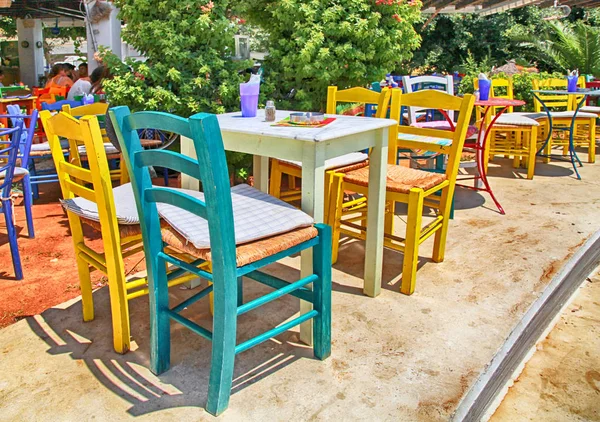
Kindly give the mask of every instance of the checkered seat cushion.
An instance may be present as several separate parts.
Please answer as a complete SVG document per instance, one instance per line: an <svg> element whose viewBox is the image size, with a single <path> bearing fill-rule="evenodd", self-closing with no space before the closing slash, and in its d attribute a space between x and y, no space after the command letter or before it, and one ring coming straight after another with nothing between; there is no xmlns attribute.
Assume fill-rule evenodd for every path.
<svg viewBox="0 0 600 422"><path fill-rule="evenodd" d="M29 174L29 172L27 169L20 167L15 167L13 177L13 182L17 182L24 178L25 176ZM4 170L5 171L0 171L0 181L4 180L6 176L6 171Z"/></svg>
<svg viewBox="0 0 600 422"><path fill-rule="evenodd" d="M249 186L244 184L233 187L231 191L236 244L239 245L292 231L299 228L310 227L315 221L308 215L289 204ZM208 221L180 208L167 204L158 204L159 213L170 226L197 249L205 249L210 247ZM204 201L204 193L184 190L184 192Z"/></svg>
<svg viewBox="0 0 600 422"><path fill-rule="evenodd" d="M117 220L120 225L132 225L139 224L139 217L135 200L131 184L127 183L113 188L113 194L115 205ZM82 197L75 197L77 198L61 200L63 207L69 211L86 219L98 222L100 221L97 204Z"/></svg>
<svg viewBox="0 0 600 422"><path fill-rule="evenodd" d="M402 133L398 133L398 141L426 143L443 146L450 146L452 143L452 139L446 138L442 138L425 136L412 134Z"/></svg>

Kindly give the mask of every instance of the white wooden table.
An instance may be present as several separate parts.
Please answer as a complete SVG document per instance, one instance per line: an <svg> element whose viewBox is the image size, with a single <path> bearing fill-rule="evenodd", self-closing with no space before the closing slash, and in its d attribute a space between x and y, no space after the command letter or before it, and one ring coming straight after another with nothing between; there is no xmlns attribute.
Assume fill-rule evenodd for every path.
<svg viewBox="0 0 600 422"><path fill-rule="evenodd" d="M336 120L323 128L277 127L264 121L264 110L259 110L256 118L242 118L240 112L218 115L225 149L254 155L254 186L264 192L268 192L269 158L302 161L302 191L301 208L318 222L323 222L324 214L324 198L325 160L353 152L372 148L370 159L369 192L366 248L364 278L364 294L374 297L380 293L382 271L386 168L388 152L388 127L398 124L394 120L335 115ZM301 272L303 277L312 272L312 250L302 252ZM196 158L194 146L189 138L181 138L181 153ZM312 343L311 321L301 325L301 340L308 344ZM198 181L182 174L182 188L199 189ZM276 122L289 116L290 111L277 111ZM301 302L301 313L309 311L311 303Z"/></svg>

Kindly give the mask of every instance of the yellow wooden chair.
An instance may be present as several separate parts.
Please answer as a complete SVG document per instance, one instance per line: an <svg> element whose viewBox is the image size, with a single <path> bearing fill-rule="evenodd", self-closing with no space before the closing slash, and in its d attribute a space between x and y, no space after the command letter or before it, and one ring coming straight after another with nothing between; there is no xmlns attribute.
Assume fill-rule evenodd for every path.
<svg viewBox="0 0 600 422"><path fill-rule="evenodd" d="M581 100L582 96L570 95L538 94L539 98L550 108L552 115L553 127L571 127L572 117L577 103ZM579 111L577 115L574 128L574 147L588 148L588 163L595 163L596 114ZM545 80L532 80L533 90L567 90L567 78L558 79L553 78ZM551 136L549 141L545 148L545 154L549 155L553 146L563 147L563 155L568 155L569 141L568 131L556 131L558 136ZM542 142L546 139L549 129L549 122L542 104L534 98L534 109L536 113L540 113L541 132L537 142ZM585 80L580 77L579 86L585 86ZM550 157L546 157L545 161L550 162Z"/></svg>
<svg viewBox="0 0 600 422"><path fill-rule="evenodd" d="M535 170L539 122L520 113L513 113L514 109L511 105L506 111L495 123L490 133L484 154L484 166L486 173L489 161L498 155L508 158L513 157L513 168L523 167L527 169L527 178L532 180ZM494 78L491 83L490 98L499 98L514 99L513 82L512 78ZM489 125L496 114L501 111L502 107L493 107L492 112L488 114L486 123ZM477 121L481 119L481 108L477 106ZM474 87L478 90L478 79L474 79ZM500 90L505 91L500 94Z"/></svg>
<svg viewBox="0 0 600 422"><path fill-rule="evenodd" d="M378 104L375 118L385 117L390 100L391 94L390 90L385 89L380 93L360 87L356 87L339 91L337 86L330 86L328 90L326 114L336 114L336 106L340 103ZM271 163L270 178L270 194L287 202L298 201L301 197L301 191L296 188L295 180L302 177L301 162L293 162L274 159ZM325 161L326 178L325 185L325 221L327 221L327 215L329 211L328 202L328 197L330 189L330 180L327 174L333 170L340 173L367 166L368 154L356 152ZM288 177L288 191L281 191L282 180L284 175Z"/></svg>
<svg viewBox="0 0 600 422"><path fill-rule="evenodd" d="M426 239L435 234L433 261L440 262L444 259L446 239L453 196L462 152L475 99L473 95L466 95L463 99L440 91L432 90L425 90L407 94L393 93L390 118L400 120L400 105L460 111L454 132L444 130L406 126L395 126L390 132L389 148L390 152L390 164L388 164L386 201L388 205L384 235L384 246L404 252L401 292L405 294L412 294L415 288L419 246ZM365 216L356 216L351 207L345 206L343 198L345 191L357 192L365 196L368 194L368 167L344 173L332 172L332 177L329 222L333 229L333 254L337 260L340 233L365 240L367 228L362 224ZM418 170L394 164L396 147L436 152L448 155L446 170L443 174ZM408 204L408 218L405 239L393 234L393 221L394 205L397 201ZM422 228L422 222L424 206L430 206L435 212L434 220Z"/></svg>
<svg viewBox="0 0 600 422"><path fill-rule="evenodd" d="M123 259L143 250L141 230L139 224L124 225L118 223L108 162L105 152L101 130L96 116L85 116L78 120L63 112L54 116L48 111L41 111L40 117L47 136L58 175L64 201L79 197L84 198L97 205L99 221L83 217L67 209L70 229L74 245L81 289L84 322L94 320L94 311L91 280L90 275L91 271L98 270L107 275L109 288L112 318L114 350L119 353L126 353L130 348L130 330L128 300L148 294L147 279L143 278L127 281ZM71 163L65 159L59 138L67 138L71 146L71 151L78 155L78 146L83 144L88 152L89 169L81 166L79 157ZM82 224L87 224L102 234L103 252L94 251L86 244ZM183 283L192 279L192 275L168 281L170 286Z"/></svg>
<svg viewBox="0 0 600 422"><path fill-rule="evenodd" d="M101 124L101 132L104 142L104 146L108 161L113 160L118 161L118 167L110 170L111 180L117 181L121 184L127 183L129 179L125 166L121 166L122 158L121 154L117 148L112 144L108 138L103 124L105 116L109 107L108 103L101 103L99 102L72 108L68 103L62 106L62 111L76 118L94 115L98 117ZM80 160L87 161L87 154L84 146L78 145ZM71 150L71 160L75 159L75 154ZM81 165L81 162L72 162L76 165Z"/></svg>

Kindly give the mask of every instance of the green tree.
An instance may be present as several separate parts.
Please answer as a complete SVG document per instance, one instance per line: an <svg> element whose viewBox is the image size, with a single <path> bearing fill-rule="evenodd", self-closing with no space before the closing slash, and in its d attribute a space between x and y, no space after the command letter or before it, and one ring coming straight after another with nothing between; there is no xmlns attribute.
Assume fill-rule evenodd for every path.
<svg viewBox="0 0 600 422"><path fill-rule="evenodd" d="M199 111L219 113L239 108L239 83L243 80L237 71L247 68L247 63L234 60L234 35L237 29L236 23L230 19L229 1L161 0L114 0L115 5L121 9L120 17L127 23L122 35L125 40L147 58L146 62L129 60L124 64L104 50L102 54L114 77L105 83L105 89L112 104L127 105L134 110L158 110L171 112L183 116L189 116Z"/></svg>
<svg viewBox="0 0 600 422"><path fill-rule="evenodd" d="M600 78L600 30L580 21L574 24L555 22L549 24L547 30L539 34L534 34L523 37L516 37L522 47L526 48L531 56L544 63L549 67L556 69L564 73L570 70L578 69L581 74L591 74Z"/></svg>
<svg viewBox="0 0 600 422"><path fill-rule="evenodd" d="M268 35L266 42L269 54L265 62L265 85L261 88L269 97L279 101L279 107L292 107L303 110L323 110L328 86L334 84L342 87L359 86L383 78L385 74L395 69L402 61L410 58L412 51L419 46L419 38L412 25L420 19L420 1L405 2L396 0L248 0L245 4L244 14L250 22L262 28ZM291 99L286 96L293 88L296 93Z"/></svg>

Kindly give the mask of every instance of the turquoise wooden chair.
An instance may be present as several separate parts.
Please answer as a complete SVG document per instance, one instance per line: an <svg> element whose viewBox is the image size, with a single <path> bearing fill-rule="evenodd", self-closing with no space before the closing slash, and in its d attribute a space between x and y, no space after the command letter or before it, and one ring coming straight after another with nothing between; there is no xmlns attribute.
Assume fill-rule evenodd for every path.
<svg viewBox="0 0 600 422"><path fill-rule="evenodd" d="M228 407L236 355L312 318L315 358L324 359L330 355L331 296L331 228L325 225L312 225L236 246L239 222L245 219L263 227L249 209L241 216L232 203L232 195L242 190L246 201L250 195L265 196L261 201L275 201L278 212L296 212L310 218L290 205L245 185L230 188L223 143L216 115L200 113L187 119L159 112L142 112L130 114L128 107L118 107L108 111L131 179L140 219L147 265L150 305L150 364L152 372L159 374L167 370L170 364L170 320L176 321L202 337L212 341L212 357L206 410L216 416ZM287 294L313 303L313 310L244 342L236 344L237 317ZM179 134L193 139L198 161L169 150L143 150L137 130L151 128ZM313 274L291 283L258 271L262 267L308 248L313 250ZM188 272L209 280L209 286L171 309L168 298L166 264L175 265L182 272ZM202 193L152 185L149 166L162 166L187 174L201 181L204 189ZM180 311L212 292L214 321L212 332L180 315ZM241 277L251 278L276 290L243 304ZM196 228L203 224L207 226L204 241L208 242L208 248L199 248L197 239L190 241L186 227ZM186 260L165 251L165 244L188 256ZM169 224L161 229L159 215L163 216Z"/></svg>

